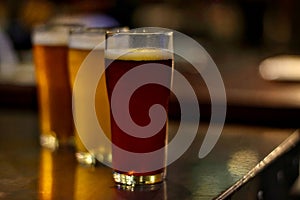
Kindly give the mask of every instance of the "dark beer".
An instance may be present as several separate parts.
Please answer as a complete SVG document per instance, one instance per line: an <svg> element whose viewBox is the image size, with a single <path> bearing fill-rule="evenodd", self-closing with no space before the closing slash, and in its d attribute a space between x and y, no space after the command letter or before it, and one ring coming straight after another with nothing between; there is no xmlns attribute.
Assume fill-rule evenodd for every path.
<svg viewBox="0 0 300 200"><path fill-rule="evenodd" d="M141 50L136 50L120 57L109 52L106 53L106 78L109 101L111 102L112 93L116 84L120 79L123 76L130 70L144 64L152 64L150 65L162 64L168 67L172 68L173 62L172 55L159 49L145 49ZM140 87L132 94L128 108L132 119L138 126L145 126L150 123L149 112L150 107L155 104L160 104L167 112L168 108L170 93L170 89L158 84L147 84ZM165 147L167 140L167 123L165 123L162 129L158 133L153 136L145 138L134 137L124 132L118 125L111 112L111 138L113 144L127 151L137 153L145 153L152 152ZM148 171L144 173L136 172L134 167L129 171L122 171L114 170L122 177L128 175L128 176L147 177L153 176L156 180L151 183L153 183L162 181L164 174L164 167L155 171ZM117 168L127 162L131 162L127 158L122 155L119 155L113 147L112 162L114 168ZM159 166L165 166L166 158L166 154L162 154L156 158L155 162L160 162ZM171 85L171 80L172 74L170 69L170 74L163 78ZM151 160L141 164L136 168L140 169L147 165ZM121 98L119 104L123 103Z"/></svg>

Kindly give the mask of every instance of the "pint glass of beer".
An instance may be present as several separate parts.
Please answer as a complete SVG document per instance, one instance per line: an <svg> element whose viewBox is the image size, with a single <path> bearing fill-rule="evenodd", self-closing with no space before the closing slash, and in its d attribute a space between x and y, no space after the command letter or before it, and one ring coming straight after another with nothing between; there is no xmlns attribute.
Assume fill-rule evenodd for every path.
<svg viewBox="0 0 300 200"><path fill-rule="evenodd" d="M95 67L104 69L104 46L96 46L105 40L105 29L82 29L70 32L69 46L68 61L70 81L72 89L75 81L77 73L85 59L92 50L98 54L98 63L94 63ZM83 143L80 138L79 134L75 128L75 135L76 157L77 161L82 164L95 164L97 159L104 159L108 160L111 156L111 150L110 146L103 147L99 147L95 149L88 151ZM106 91L105 77L103 75L100 79L95 97L96 107L96 112L98 120L105 133L109 136L109 114L108 99ZM80 97L81 99L88 98L85 93L89 89L88 85L81 84L79 89L76 95L73 95L74 107L74 114L78 115L77 123L80 123L85 131L89 131L89 121L87 112L84 108L85 105L76 104ZM87 134L84 132L80 132L80 134Z"/></svg>
<svg viewBox="0 0 300 200"><path fill-rule="evenodd" d="M173 36L172 32L155 31L148 30L136 31L133 30L128 33L120 33L114 34L107 38L106 42L105 61L105 71L110 108L111 124L112 158L113 176L114 180L117 184L130 186L155 184L163 181L165 177L167 133L167 116L173 70Z"/></svg>
<svg viewBox="0 0 300 200"><path fill-rule="evenodd" d="M93 55L96 55L97 59L92 62L91 61L92 67L104 69L104 52L106 32L115 32L128 31L127 27L116 28L118 27L109 29L105 28L85 28L74 30L70 32L69 41L68 63L70 82L72 90L74 85L78 71L89 54L93 51ZM90 88L88 83L83 83L77 86L76 94L73 94L73 112L76 116L76 124L81 126L80 127L81 132L75 128L75 135L76 157L77 161L81 164L94 165L99 161L104 162L111 162L111 146L99 143L99 146L95 146L91 149L87 149L81 139L82 136L87 135L90 130L90 120L88 116L89 114L84 105L75 102L88 102L87 98L89 98L88 91ZM95 95L95 109L99 125L101 126L106 136L110 139L110 120L108 99L106 85L105 74L103 74L98 83Z"/></svg>
<svg viewBox="0 0 300 200"><path fill-rule="evenodd" d="M57 25L52 24L50 25L43 25L35 27L33 34L33 46L34 60L36 75L39 109L40 127L41 131L40 140L41 145L54 150L60 146L72 144L73 128L72 107L71 92L68 75L68 64L67 60L68 46L67 47L68 41L69 30L73 28L80 27L80 25Z"/></svg>

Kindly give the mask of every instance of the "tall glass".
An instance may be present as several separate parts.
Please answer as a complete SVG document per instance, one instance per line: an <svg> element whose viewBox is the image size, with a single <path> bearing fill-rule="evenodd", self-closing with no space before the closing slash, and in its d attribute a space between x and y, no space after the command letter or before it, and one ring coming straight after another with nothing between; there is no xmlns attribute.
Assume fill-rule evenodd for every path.
<svg viewBox="0 0 300 200"><path fill-rule="evenodd" d="M68 58L69 68L69 72L71 88L73 89L73 85L75 81L77 73L85 59L92 50L97 51L99 58L100 63L97 63L96 67L104 68L104 46L94 49L96 46L105 40L105 29L83 29L70 32L69 49ZM96 157L105 156L101 159L110 159L110 151L109 147L94 149L93 152L87 150L81 140L77 130L75 130L75 138L76 154L76 158L79 163L86 164L96 164ZM98 86L98 92L96 92L95 102L100 103L95 105L102 108L96 109L101 111L96 112L99 122L105 133L109 136L109 110L108 106L107 93L102 91L106 91L105 80L104 75L100 80ZM85 128L88 132L89 119L83 116L87 116L86 112L83 105L75 104L74 111L81 115L81 120L77 123L81 123ZM76 101L77 98L84 98L86 97L85 93L88 89L88 87L84 85L80 85L80 94L76 95L73 100Z"/></svg>
<svg viewBox="0 0 300 200"><path fill-rule="evenodd" d="M73 126L71 92L69 84L67 55L68 51L68 40L69 30L71 29L80 27L80 25L59 25L49 24L35 27L33 34L33 50L36 75L39 109L40 125L41 131L40 142L42 146L52 149L56 149L60 146L68 145L72 143L73 130Z"/></svg>
<svg viewBox="0 0 300 200"><path fill-rule="evenodd" d="M166 173L166 153L165 149L167 141L167 115L173 70L173 36L172 32L155 32L143 30L141 31L132 31L129 33L121 33L110 35L106 41L105 61L106 67L105 71L110 108L111 124L112 156L113 178L116 183L133 186L140 185L155 184L163 181ZM165 113L156 117L152 112L152 106L161 105ZM133 92L131 88L135 88Z"/></svg>
<svg viewBox="0 0 300 200"><path fill-rule="evenodd" d="M128 27L122 27L111 29L97 28L84 28L75 30L70 32L69 41L68 61L68 65L71 88L73 89L73 87L76 77L78 71L88 55L92 51L98 55L98 63L95 63L95 67L104 69L104 45L99 45L105 40L106 32L116 32L127 31ZM75 129L75 135L76 157L77 161L82 164L93 165L100 161L111 162L111 146L109 146L102 144L92 149L87 150L80 137L81 134L87 134L86 132L90 131L89 127L90 121L84 105L74 104L73 111L80 115L80 120L77 121L85 132L79 132ZM110 123L109 108L105 77L106 76L102 76L99 81L96 91L95 100L95 109L98 121L107 137L110 138ZM85 103L84 99L88 97L87 93L89 89L88 83L79 85L80 89L78 90L76 95L73 95L73 101L78 101L80 97Z"/></svg>

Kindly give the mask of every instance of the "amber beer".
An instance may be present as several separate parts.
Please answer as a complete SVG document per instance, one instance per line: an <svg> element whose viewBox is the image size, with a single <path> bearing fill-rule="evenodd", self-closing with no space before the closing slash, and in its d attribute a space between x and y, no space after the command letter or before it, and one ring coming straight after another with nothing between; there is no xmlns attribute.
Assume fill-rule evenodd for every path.
<svg viewBox="0 0 300 200"><path fill-rule="evenodd" d="M106 60L106 78L109 101L111 101L113 91L120 78L132 69L141 66L145 64L156 65L160 64L170 68L169 74L164 77L164 81L170 85L169 89L159 84L147 84L140 87L132 94L128 107L130 115L133 121L140 126L145 126L150 123L149 114L149 110L152 105L157 104L162 105L167 113L168 109L172 76L173 56L167 49L156 48L155 44L149 43L150 47L141 47L134 49L129 49L127 53L118 55L118 52L124 52L117 49L110 49L109 45L108 45L105 56ZM162 182L165 176L165 168L166 156L165 152L158 156L144 162L140 162L136 167L134 166L130 169L126 171L122 171L118 170L124 165L130 161L127 157L117 151L114 146L112 150L112 165L114 169L114 179L117 184L135 185L152 184ZM167 142L167 121L160 131L153 136L145 138L134 137L128 134L118 126L118 124L111 111L111 135L112 143L118 147L129 152L136 153L150 153L165 147ZM151 162L155 162L162 168L151 171L141 172L135 169L144 169ZM170 41L168 37L165 41ZM120 104L122 104L122 99L120 99ZM144 135L141 131L140 136ZM131 84L126 82L123 84ZM116 44L118 42L112 41Z"/></svg>
<svg viewBox="0 0 300 200"><path fill-rule="evenodd" d="M67 59L68 48L67 46L69 26L67 27L60 25L59 26L53 25L45 25L36 27L33 33L33 47L35 68L36 74L37 88L39 108L40 126L41 132L40 141L41 145L55 150L59 145L66 145L71 143L73 132L73 125L71 99L71 93L68 76Z"/></svg>
<svg viewBox="0 0 300 200"><path fill-rule="evenodd" d="M69 43L69 50L68 57L70 82L72 89L75 81L77 73L84 61L92 50L95 55L97 54L98 60L97 58L98 63L93 63L95 68L102 68L104 71L104 45L100 46L102 41L104 44L106 29L83 29L71 32ZM75 129L75 135L76 157L78 162L84 164L96 164L97 160L110 162L111 158L111 150L110 146L100 146L88 151L81 140L78 132ZM104 132L109 139L110 136L110 132L109 109L107 92L104 74L100 79L96 90L95 101L95 108L98 121ZM85 131L79 133L81 134L88 134L90 123L87 112L85 108L86 105L75 104L73 108L76 113L81 116L77 123L80 123L81 129ZM76 96L73 96L73 101L77 101L79 97L85 103L84 98L88 98L85 92L89 90L88 83L81 84Z"/></svg>

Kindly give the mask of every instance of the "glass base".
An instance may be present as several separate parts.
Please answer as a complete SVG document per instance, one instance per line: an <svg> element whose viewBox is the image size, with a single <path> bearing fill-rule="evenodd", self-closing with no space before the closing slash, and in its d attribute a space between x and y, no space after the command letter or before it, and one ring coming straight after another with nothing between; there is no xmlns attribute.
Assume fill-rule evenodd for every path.
<svg viewBox="0 0 300 200"><path fill-rule="evenodd" d="M40 137L40 144L41 146L49 149L53 151L57 150L60 147L70 147L74 146L74 139L75 138L71 137L66 140L62 141L58 140L58 138L53 135L55 134L42 134Z"/></svg>
<svg viewBox="0 0 300 200"><path fill-rule="evenodd" d="M91 153L87 152L76 152L75 157L76 155L76 161L77 159L78 163L85 165L96 165L96 158Z"/></svg>
<svg viewBox="0 0 300 200"><path fill-rule="evenodd" d="M83 151L79 151L77 150L76 154L75 154L77 162L84 165L94 165L92 166L98 165L101 163L111 163L111 153L107 152L94 151L94 152Z"/></svg>
<svg viewBox="0 0 300 200"><path fill-rule="evenodd" d="M58 148L59 144L58 140L55 136L51 135L41 135L40 138L40 142L41 146L47 148L51 150L56 150Z"/></svg>
<svg viewBox="0 0 300 200"><path fill-rule="evenodd" d="M148 185L160 183L164 181L165 176L163 172L158 174L142 176L138 176L125 174L114 172L113 174L113 178L116 183L119 184L130 186L143 185Z"/></svg>

